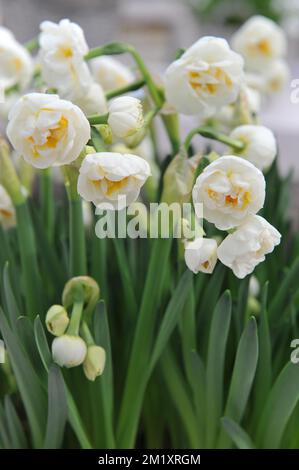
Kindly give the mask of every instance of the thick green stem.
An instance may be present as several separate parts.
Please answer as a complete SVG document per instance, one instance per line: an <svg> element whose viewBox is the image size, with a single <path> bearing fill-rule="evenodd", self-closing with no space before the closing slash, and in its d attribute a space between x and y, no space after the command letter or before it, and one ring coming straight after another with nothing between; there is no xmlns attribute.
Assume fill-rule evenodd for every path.
<svg viewBox="0 0 299 470"><path fill-rule="evenodd" d="M91 49L85 57L86 61L102 55L117 55L125 53L129 53L133 58L140 71L149 91L151 97L154 103L158 108L162 107L164 103L164 99L153 79L149 71L140 55L133 46L125 43L112 43L104 46ZM173 154L176 154L179 149L180 141L177 121L177 117L174 113L173 115L162 115L162 119L171 143Z"/></svg>
<svg viewBox="0 0 299 470"><path fill-rule="evenodd" d="M114 90L108 91L106 94L106 99L109 100L113 98L130 92L131 91L135 91L143 87L146 83L144 79L140 79L133 82L123 87L118 88Z"/></svg>
<svg viewBox="0 0 299 470"><path fill-rule="evenodd" d="M108 116L108 112L107 114L101 115L94 115L88 116L88 120L91 125L107 124Z"/></svg>
<svg viewBox="0 0 299 470"><path fill-rule="evenodd" d="M204 137L221 142L227 145L240 152L244 149L244 143L238 140L233 139L223 134L215 132L212 128L204 127L199 127L191 130L187 136L184 143L184 147L187 153L188 152L191 142L194 136L198 134Z"/></svg>
<svg viewBox="0 0 299 470"><path fill-rule="evenodd" d="M80 327L81 319L82 316L84 303L82 299L80 302L79 300L74 302L69 326L67 330L66 334L74 336L78 336Z"/></svg>
<svg viewBox="0 0 299 470"><path fill-rule="evenodd" d="M88 347L89 346L94 345L95 343L94 339L86 322L84 321L83 320L81 327L82 336L84 340Z"/></svg>
<svg viewBox="0 0 299 470"><path fill-rule="evenodd" d="M73 276L84 275L87 273L86 258L86 252L85 233L83 219L82 206L82 202L79 197L75 199L69 199L69 205L70 217L69 226L70 248L70 275Z"/></svg>
<svg viewBox="0 0 299 470"><path fill-rule="evenodd" d="M41 199L42 219L48 238L50 242L53 240L54 228L54 216L55 218L54 203L53 181L52 179L51 168L42 170L40 180L40 195Z"/></svg>
<svg viewBox="0 0 299 470"><path fill-rule="evenodd" d="M27 314L34 319L36 315L40 314L42 309L41 294L40 278L37 260L36 245L32 222L27 201L25 201L19 205L16 205L17 228L22 269L22 276L24 285L26 308Z"/></svg>

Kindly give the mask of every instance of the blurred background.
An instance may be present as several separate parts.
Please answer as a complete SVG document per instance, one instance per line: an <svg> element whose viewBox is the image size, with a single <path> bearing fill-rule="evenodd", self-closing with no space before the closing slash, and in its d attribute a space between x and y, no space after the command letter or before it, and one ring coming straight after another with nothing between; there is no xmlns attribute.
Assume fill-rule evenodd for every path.
<svg viewBox="0 0 299 470"><path fill-rule="evenodd" d="M254 14L262 14L278 21L284 28L288 37L289 44L288 61L291 71L290 81L299 77L299 0L128 0L0 0L0 22L12 30L19 41L27 41L38 34L39 23L46 19L57 21L65 16L80 24L84 30L89 45L93 46L117 40L129 41L138 48L154 73L162 73L168 62L174 58L175 51L180 47L186 47L203 35L216 35L228 38L247 18ZM284 91L269 100L263 108L262 119L264 124L272 128L277 135L281 154L280 165L283 172L287 173L293 168L296 179L299 180L299 104L292 104L290 100L291 87L290 82ZM183 129L190 125L187 119L183 119Z"/></svg>

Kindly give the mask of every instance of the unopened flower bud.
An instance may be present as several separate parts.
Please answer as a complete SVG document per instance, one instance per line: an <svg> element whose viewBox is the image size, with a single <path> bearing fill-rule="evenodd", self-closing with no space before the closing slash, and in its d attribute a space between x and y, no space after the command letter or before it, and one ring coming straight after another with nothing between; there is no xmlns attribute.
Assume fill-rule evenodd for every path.
<svg viewBox="0 0 299 470"><path fill-rule="evenodd" d="M106 357L106 351L101 347L96 345L92 345L88 347L86 356L83 365L84 372L86 376L89 380L93 381L104 372Z"/></svg>
<svg viewBox="0 0 299 470"><path fill-rule="evenodd" d="M83 296L85 314L90 314L93 310L97 302L100 297L100 289L97 283L93 278L86 276L79 276L71 279L66 283L62 296L62 302L65 308L67 309L72 306L75 301L78 300L78 294Z"/></svg>
<svg viewBox="0 0 299 470"><path fill-rule="evenodd" d="M87 351L86 344L83 339L78 336L65 335L55 338L52 344L52 354L54 362L60 366L69 368L77 366L83 363L85 359Z"/></svg>
<svg viewBox="0 0 299 470"><path fill-rule="evenodd" d="M108 123L111 128L113 133L116 137L123 138L127 138L135 134L143 128L144 122L142 105L140 100L136 98L127 96L115 98L109 105L109 112Z"/></svg>
<svg viewBox="0 0 299 470"><path fill-rule="evenodd" d="M69 319L66 309L61 305L52 305L48 311L46 317L46 325L49 332L55 336L59 336L63 335L66 330L69 323Z"/></svg>

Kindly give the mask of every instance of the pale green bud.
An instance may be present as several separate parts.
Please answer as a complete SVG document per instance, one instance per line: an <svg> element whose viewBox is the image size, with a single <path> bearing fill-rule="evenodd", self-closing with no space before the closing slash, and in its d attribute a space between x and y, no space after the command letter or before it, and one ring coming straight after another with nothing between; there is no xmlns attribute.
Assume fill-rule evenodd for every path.
<svg viewBox="0 0 299 470"><path fill-rule="evenodd" d="M83 364L83 368L85 375L89 380L93 381L104 372L106 357L106 351L101 347L96 345L92 345L88 347L86 356Z"/></svg>
<svg viewBox="0 0 299 470"><path fill-rule="evenodd" d="M61 336L66 330L70 321L66 309L61 305L52 305L48 311L46 317L46 326L49 332L55 336Z"/></svg>
<svg viewBox="0 0 299 470"><path fill-rule="evenodd" d="M86 343L82 338L78 336L74 336L65 334L59 337L55 338L52 344L52 354L54 362L58 364L59 366L68 368L75 367L83 363L85 359L87 351Z"/></svg>

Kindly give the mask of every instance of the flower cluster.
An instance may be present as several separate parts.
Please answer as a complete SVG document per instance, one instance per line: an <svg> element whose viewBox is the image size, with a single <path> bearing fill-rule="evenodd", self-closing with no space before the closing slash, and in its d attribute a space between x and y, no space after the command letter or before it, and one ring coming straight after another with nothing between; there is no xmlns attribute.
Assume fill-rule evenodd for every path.
<svg viewBox="0 0 299 470"><path fill-rule="evenodd" d="M106 356L105 350L101 347L96 345L92 336L85 318L87 307L93 310L99 297L99 288L95 281L91 278L81 276L70 280L65 287L62 298L64 305L52 305L48 311L46 317L46 325L49 332L56 337L52 344L52 353L54 362L63 367L72 368L82 364L85 375L89 380L93 381L104 372ZM72 313L70 318L67 311L72 306Z"/></svg>
<svg viewBox="0 0 299 470"><path fill-rule="evenodd" d="M268 70L280 66L286 47L285 37L279 27L271 21L261 17L253 17L235 34L232 41L233 50L226 40L216 37L202 37L182 53L180 57L168 66L164 76L164 89L156 83L135 49L126 44L114 43L90 50L80 27L66 19L56 23L46 21L41 24L36 59L40 75L38 85L34 82L31 87L37 90L22 96L11 107L8 117L7 135L13 147L26 163L37 169L61 167L70 199L81 196L84 201L99 207L120 210L137 200L144 185L144 194L149 202L159 199L166 202L194 202L194 216L202 217L197 208L201 203L205 221L214 225L217 230L230 232L220 245L213 239L198 239L185 241L185 260L191 271L212 273L218 258L239 277L249 274L279 242L279 233L257 214L263 208L265 197L265 179L263 173L271 167L277 152L276 140L271 130L258 123L259 96L247 77L255 75L255 80L261 79L265 65ZM13 85L25 86L32 75L32 59L24 47L17 44L11 33L1 29L0 41L5 42L6 48L5 62L6 90ZM172 146L172 157L161 173L160 161L144 155L142 148L149 138L152 122L157 114L161 117ZM213 152L208 155L192 154L191 140L196 133L227 145L221 156ZM206 124L191 130L185 141L181 142L178 126L177 113L194 115ZM139 70L138 81L129 68L110 56L130 52ZM1 220L8 225L7 218L13 219L13 212L8 210L9 201L3 192ZM150 96L128 96L128 92L141 88L145 83ZM59 314L59 321L67 327L65 312ZM226 119L227 134L223 134L223 124Z"/></svg>

